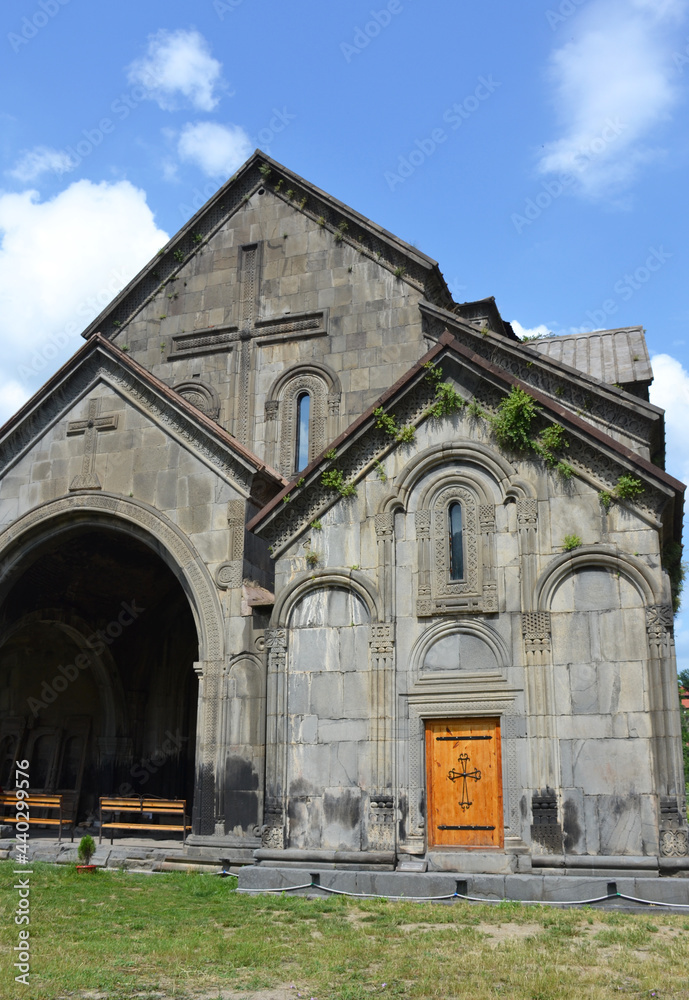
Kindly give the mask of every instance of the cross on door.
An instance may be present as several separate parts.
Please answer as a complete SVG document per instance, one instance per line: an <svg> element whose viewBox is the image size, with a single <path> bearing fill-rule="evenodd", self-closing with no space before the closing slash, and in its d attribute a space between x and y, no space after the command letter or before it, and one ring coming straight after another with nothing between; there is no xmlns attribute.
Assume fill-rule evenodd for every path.
<svg viewBox="0 0 689 1000"><path fill-rule="evenodd" d="M260 320L261 279L263 243L259 242L239 246L236 305L234 311L236 322L232 325L173 336L170 359L227 351L239 344L238 389L235 398L234 433L240 442L248 445L249 429L251 359L253 342L259 345L313 336L325 335L327 331L327 310L321 310Z"/></svg>
<svg viewBox="0 0 689 1000"><path fill-rule="evenodd" d="M87 419L68 422L67 436L84 435L84 453L82 461L82 472L73 478L69 490L102 489L101 484L95 471L95 459L97 448L97 432L116 429L118 424L118 414L99 416L100 400L90 400L88 404L88 414Z"/></svg>
<svg viewBox="0 0 689 1000"><path fill-rule="evenodd" d="M468 810L473 803L469 800L469 795L467 781L470 778L477 782L481 780L481 771L475 768L471 773L467 769L470 759L469 754L463 753L459 755L458 761L462 767L462 771L456 771L454 766L448 774L448 779L453 782L462 779L462 788L459 803L460 807L464 810Z"/></svg>

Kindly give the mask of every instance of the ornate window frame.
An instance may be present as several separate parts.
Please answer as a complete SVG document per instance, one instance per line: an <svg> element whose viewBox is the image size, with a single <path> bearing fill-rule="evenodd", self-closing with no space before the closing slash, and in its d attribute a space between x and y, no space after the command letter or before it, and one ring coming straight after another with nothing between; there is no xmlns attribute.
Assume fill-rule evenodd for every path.
<svg viewBox="0 0 689 1000"><path fill-rule="evenodd" d="M426 491L415 514L416 535L419 546L419 580L417 600L417 616L425 617L441 614L473 613L493 613L498 611L494 566L493 539L495 527L495 503L486 503L475 483L465 477L456 475L445 478ZM451 580L448 524L450 507L456 502L461 503L464 564L464 574L461 580Z"/></svg>
<svg viewBox="0 0 689 1000"><path fill-rule="evenodd" d="M266 420L274 422L272 461L281 474L290 479L301 470L297 468L297 453L298 407L299 399L305 392L310 396L308 464L324 450L328 442L337 436L341 388L336 375L323 365L310 364L294 366L276 380L266 400Z"/></svg>

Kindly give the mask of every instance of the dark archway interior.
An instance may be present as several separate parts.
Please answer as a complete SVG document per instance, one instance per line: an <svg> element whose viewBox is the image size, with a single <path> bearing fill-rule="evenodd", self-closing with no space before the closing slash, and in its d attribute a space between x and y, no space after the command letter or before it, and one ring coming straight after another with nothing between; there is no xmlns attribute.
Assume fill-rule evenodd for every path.
<svg viewBox="0 0 689 1000"><path fill-rule="evenodd" d="M0 782L3 788L13 787L13 759L29 759L32 790L61 791L77 822L97 814L99 795L152 796L186 799L190 815L193 795L198 681L192 665L198 657L197 633L189 602L177 578L154 551L137 539L118 531L79 525L68 532L61 532L32 551L0 609Z"/></svg>

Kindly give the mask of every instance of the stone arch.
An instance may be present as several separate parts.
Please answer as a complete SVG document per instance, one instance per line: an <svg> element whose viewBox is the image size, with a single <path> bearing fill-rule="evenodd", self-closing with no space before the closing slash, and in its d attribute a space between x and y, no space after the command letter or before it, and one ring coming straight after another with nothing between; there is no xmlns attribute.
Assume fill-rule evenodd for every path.
<svg viewBox="0 0 689 1000"><path fill-rule="evenodd" d="M217 421L220 414L220 400L218 394L212 385L195 378L191 378L183 381L173 386L173 390L211 419Z"/></svg>
<svg viewBox="0 0 689 1000"><path fill-rule="evenodd" d="M493 661L497 670L504 671L511 665L511 651L499 633L486 622L466 620L438 622L426 629L416 641L410 653L410 668L412 677L416 679L424 672L429 673L424 668L428 655L437 644L456 636L467 636L486 647L488 654L488 664Z"/></svg>
<svg viewBox="0 0 689 1000"><path fill-rule="evenodd" d="M199 643L199 661L205 662L222 660L224 653L223 618L215 587L203 562L187 537L165 515L140 501L99 491L97 495L81 493L51 501L27 512L0 534L0 557L3 561L5 587L26 555L50 537L68 531L77 523L122 530L137 538L155 552L178 579L188 599L196 625Z"/></svg>
<svg viewBox="0 0 689 1000"><path fill-rule="evenodd" d="M372 623L380 622L382 609L380 597L376 588L366 575L358 571L339 572L330 570L321 570L297 578L283 590L276 602L271 620L271 628L286 628L292 611L297 603L312 591L333 588L353 591L366 605Z"/></svg>
<svg viewBox="0 0 689 1000"><path fill-rule="evenodd" d="M266 399L266 419L273 424L272 433L267 435L271 462L288 479L297 471L295 447L297 432L297 407L300 396L307 392L311 398L311 408L309 422L309 463L324 449L328 441L337 436L341 385L337 374L324 364L310 362L291 366L274 381Z"/></svg>
<svg viewBox="0 0 689 1000"><path fill-rule="evenodd" d="M528 495L536 494L522 478L516 476L513 466L496 451L480 443L467 440L462 442L453 441L435 445L414 456L400 474L394 491L387 495L378 506L378 513L385 513L397 510L409 510L414 488L423 477L438 469L438 479L453 474L470 478L476 484L481 484L481 490L487 494L485 484L474 470L480 470L488 475L495 483L497 493L484 502L502 501L508 490L528 490ZM452 466L462 462L462 469L452 473Z"/></svg>
<svg viewBox="0 0 689 1000"><path fill-rule="evenodd" d="M535 588L534 604L537 611L549 611L554 593L566 577L582 568L602 568L621 574L634 586L646 606L661 604L663 600L662 591L650 569L640 560L628 554L621 553L611 547L589 545L581 547L569 553L564 553L553 560L537 581Z"/></svg>

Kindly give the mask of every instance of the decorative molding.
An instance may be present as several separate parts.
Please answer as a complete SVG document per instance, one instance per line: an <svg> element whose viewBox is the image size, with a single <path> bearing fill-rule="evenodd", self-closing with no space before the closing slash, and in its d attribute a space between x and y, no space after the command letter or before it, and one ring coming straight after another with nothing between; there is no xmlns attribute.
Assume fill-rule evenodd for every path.
<svg viewBox="0 0 689 1000"><path fill-rule="evenodd" d="M493 531L495 530L495 504L479 504L479 527L482 532Z"/></svg>
<svg viewBox="0 0 689 1000"><path fill-rule="evenodd" d="M326 448L328 427L327 385L321 377L313 374L296 374L284 385L280 398L281 419L279 423L279 470L288 480L296 473L296 446L299 396L305 392L309 394L311 401L309 420L309 463Z"/></svg>
<svg viewBox="0 0 689 1000"><path fill-rule="evenodd" d="M242 585L243 573L243 560L239 560L224 563L219 567L216 573L216 583L219 589L225 590L238 588Z"/></svg>
<svg viewBox="0 0 689 1000"><path fill-rule="evenodd" d="M265 645L268 650L285 650L287 647L287 628L269 628L265 630Z"/></svg>
<svg viewBox="0 0 689 1000"><path fill-rule="evenodd" d="M431 530L431 510L417 510L415 513L415 525L417 538L430 538Z"/></svg>
<svg viewBox="0 0 689 1000"><path fill-rule="evenodd" d="M267 400L265 403L265 416L266 420L273 420L277 419L279 408L279 400Z"/></svg>
<svg viewBox="0 0 689 1000"><path fill-rule="evenodd" d="M664 641L668 636L673 634L674 620L673 608L669 605L660 604L658 605L651 605L646 607L646 628L650 640L660 641Z"/></svg>
<svg viewBox="0 0 689 1000"><path fill-rule="evenodd" d="M390 537L394 535L394 513L390 512L385 512L374 515L374 521L376 534L378 538Z"/></svg>
<svg viewBox="0 0 689 1000"><path fill-rule="evenodd" d="M538 503L537 499L529 497L518 497L516 502L517 510L517 520L520 528L529 527L536 527L538 519Z"/></svg>
<svg viewBox="0 0 689 1000"><path fill-rule="evenodd" d="M220 401L217 391L209 384L193 378L181 382L171 388L211 419L217 421L220 415Z"/></svg>
<svg viewBox="0 0 689 1000"><path fill-rule="evenodd" d="M535 612L523 612L521 618L522 635L527 652L532 651L549 651L551 644L551 620L549 612L539 611Z"/></svg>
<svg viewBox="0 0 689 1000"><path fill-rule="evenodd" d="M662 857L686 857L689 853L689 838L686 830L675 829L677 830L662 830L660 833L660 853Z"/></svg>
<svg viewBox="0 0 689 1000"><path fill-rule="evenodd" d="M395 627L393 623L370 624L370 637L369 642L372 652L376 654L389 654L393 652L394 646L394 641Z"/></svg>

